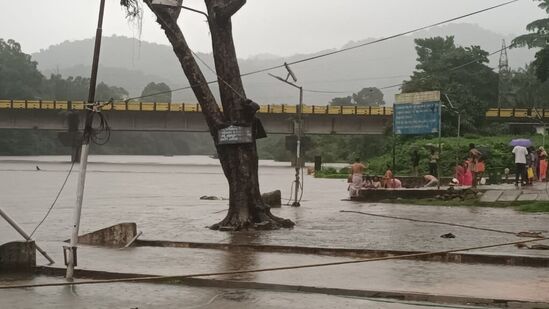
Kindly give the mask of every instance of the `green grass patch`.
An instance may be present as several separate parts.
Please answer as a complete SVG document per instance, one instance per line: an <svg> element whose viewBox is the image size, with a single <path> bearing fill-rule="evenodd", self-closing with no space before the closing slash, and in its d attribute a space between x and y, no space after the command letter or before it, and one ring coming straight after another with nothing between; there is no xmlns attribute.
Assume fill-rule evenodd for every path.
<svg viewBox="0 0 549 309"><path fill-rule="evenodd" d="M319 171L315 171L314 176L316 178L340 179L346 179L348 176L348 170L349 169L345 168L339 170L335 168L330 167L326 167Z"/></svg>
<svg viewBox="0 0 549 309"><path fill-rule="evenodd" d="M549 213L549 201L534 201L530 202L513 202L513 206L517 208L517 210L522 211L520 212L537 213Z"/></svg>
<svg viewBox="0 0 549 309"><path fill-rule="evenodd" d="M339 173L333 174L320 173L316 172L314 176L316 178L334 179L347 179L348 175L349 174L337 174Z"/></svg>

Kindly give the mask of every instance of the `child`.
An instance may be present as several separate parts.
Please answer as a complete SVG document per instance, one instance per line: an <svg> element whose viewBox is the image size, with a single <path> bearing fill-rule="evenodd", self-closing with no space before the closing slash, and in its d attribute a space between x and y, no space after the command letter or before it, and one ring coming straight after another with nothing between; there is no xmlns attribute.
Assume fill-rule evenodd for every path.
<svg viewBox="0 0 549 309"><path fill-rule="evenodd" d="M372 188L374 189L378 189L382 187L380 186L382 186L378 176L374 176L373 179L372 184Z"/></svg>
<svg viewBox="0 0 549 309"><path fill-rule="evenodd" d="M372 181L370 176L368 174L366 177L365 175L362 185L363 188L368 188L366 189L372 188Z"/></svg>

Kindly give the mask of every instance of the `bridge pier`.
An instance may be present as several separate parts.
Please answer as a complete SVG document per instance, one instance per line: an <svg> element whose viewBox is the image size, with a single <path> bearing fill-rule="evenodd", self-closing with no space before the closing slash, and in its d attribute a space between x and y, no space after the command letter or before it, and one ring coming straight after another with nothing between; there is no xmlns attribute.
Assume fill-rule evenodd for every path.
<svg viewBox="0 0 549 309"><path fill-rule="evenodd" d="M79 163L80 159L82 140L82 133L79 129L80 123L80 114L76 111L72 110L67 113L66 119L67 123L67 132L61 132L58 134L58 138L64 146L71 147L71 163Z"/></svg>

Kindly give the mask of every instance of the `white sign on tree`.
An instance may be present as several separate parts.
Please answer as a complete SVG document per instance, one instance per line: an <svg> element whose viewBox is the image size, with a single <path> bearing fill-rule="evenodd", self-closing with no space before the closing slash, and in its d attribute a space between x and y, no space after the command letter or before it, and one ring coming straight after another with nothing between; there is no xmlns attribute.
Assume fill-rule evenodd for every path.
<svg viewBox="0 0 549 309"><path fill-rule="evenodd" d="M175 6L179 6L178 1L179 0L152 0L152 4L155 5Z"/></svg>

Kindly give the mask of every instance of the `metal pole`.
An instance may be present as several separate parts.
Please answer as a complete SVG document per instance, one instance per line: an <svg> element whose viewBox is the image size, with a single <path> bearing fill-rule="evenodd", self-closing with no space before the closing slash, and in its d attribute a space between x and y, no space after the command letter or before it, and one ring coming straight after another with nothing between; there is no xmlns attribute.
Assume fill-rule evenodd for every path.
<svg viewBox="0 0 549 309"><path fill-rule="evenodd" d="M441 142L442 120L442 100L439 104L439 130L438 135L439 133L438 142L438 149L439 147L438 156L437 172L437 176L438 182L437 189L440 190L441 176L440 167L442 148Z"/></svg>
<svg viewBox="0 0 549 309"><path fill-rule="evenodd" d="M392 139L393 137L392 154L393 175L395 175L396 171L395 167L396 161L396 129L395 125L396 121L396 113L393 113L393 124L392 122L393 130L392 134L393 132Z"/></svg>
<svg viewBox="0 0 549 309"><path fill-rule="evenodd" d="M296 163L295 172L296 170L295 179L295 192L294 203L291 205L294 207L299 207L300 203L298 199L298 193L300 186L300 177L299 175L301 167L301 161L300 157L301 153L302 121L302 117L303 95L303 88L299 86L299 102L297 114L298 114L297 129L297 136L296 159Z"/></svg>
<svg viewBox="0 0 549 309"><path fill-rule="evenodd" d="M460 142L461 122L461 112L458 112L458 118L457 135L457 143L458 147L456 159L457 161L457 163L456 166L459 162L459 154Z"/></svg>
<svg viewBox="0 0 549 309"><path fill-rule="evenodd" d="M85 110L86 119L82 144L80 167L80 171L78 183L76 203L74 213L72 231L70 242L67 252L67 267L66 276L67 280L73 280L74 269L76 262L76 254L83 198L89 150L91 123L92 117L89 115L94 112L89 105ZM105 0L101 0L100 5L97 30L96 32L93 61L89 89L88 104L93 104L95 101L95 92L100 51L102 34L103 15L104 15Z"/></svg>
<svg viewBox="0 0 549 309"><path fill-rule="evenodd" d="M392 161L393 175L397 174L396 173L396 136L394 128L393 130L393 137Z"/></svg>
<svg viewBox="0 0 549 309"><path fill-rule="evenodd" d="M18 226L18 224L12 219L1 209L0 210L0 215L26 240L28 241L32 241L32 240L28 234ZM47 253L43 250L35 243L35 246L37 250L38 251L51 263L49 264L54 264L54 260L50 257L49 257Z"/></svg>

